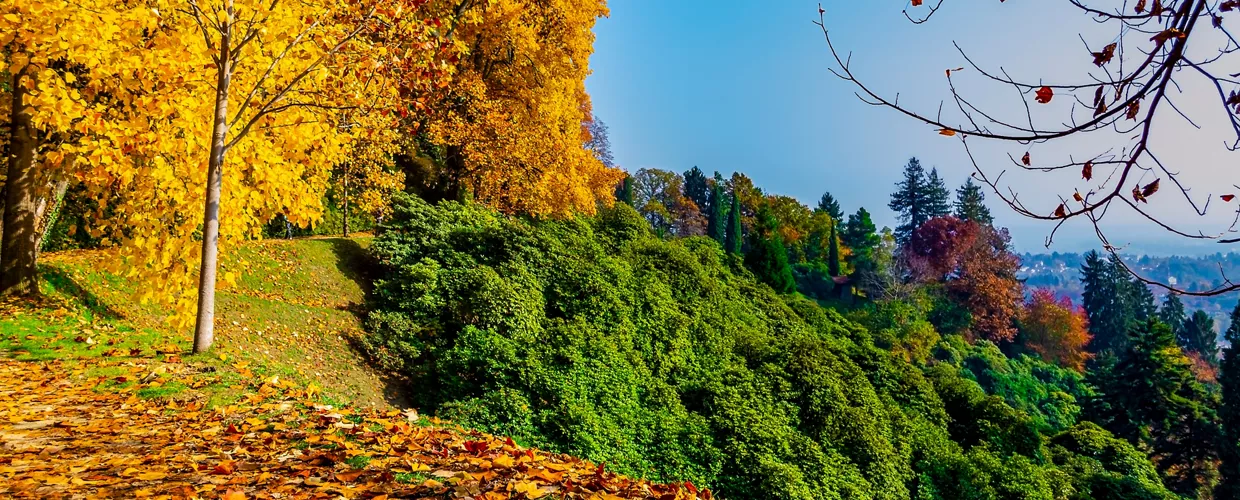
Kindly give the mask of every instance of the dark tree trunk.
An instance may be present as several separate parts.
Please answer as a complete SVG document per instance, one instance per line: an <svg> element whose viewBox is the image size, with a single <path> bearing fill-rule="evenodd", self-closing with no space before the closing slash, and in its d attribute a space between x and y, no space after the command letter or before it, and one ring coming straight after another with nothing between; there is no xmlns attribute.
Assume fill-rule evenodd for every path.
<svg viewBox="0 0 1240 500"><path fill-rule="evenodd" d="M349 237L349 232L349 178L347 169L343 179L343 237Z"/></svg>
<svg viewBox="0 0 1240 500"><path fill-rule="evenodd" d="M12 82L12 101L10 123L10 151L5 189L6 198L4 204L3 223L4 231L0 239L0 295L34 295L38 293L36 261L37 257L36 212L36 173L33 163L37 137L32 125L30 111L24 103L26 89L21 85L22 71L14 75Z"/></svg>

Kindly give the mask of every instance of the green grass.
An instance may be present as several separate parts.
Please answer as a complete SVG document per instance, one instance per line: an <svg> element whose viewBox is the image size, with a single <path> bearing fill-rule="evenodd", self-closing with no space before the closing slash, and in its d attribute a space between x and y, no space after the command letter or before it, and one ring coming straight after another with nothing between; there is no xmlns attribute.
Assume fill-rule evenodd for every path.
<svg viewBox="0 0 1240 500"><path fill-rule="evenodd" d="M369 455L356 455L349 458L344 462L354 469L362 469L366 467L372 459Z"/></svg>
<svg viewBox="0 0 1240 500"><path fill-rule="evenodd" d="M156 304L139 304L132 298L142 285L101 270L109 257L100 251L74 251L44 254L40 263L42 300L11 305L0 304L0 342L0 355L26 361L63 360L71 365L85 359L105 357L112 362L138 358L160 362L174 360L212 368L192 379L193 389L182 384L155 385L113 382L123 371L113 367L88 368L81 376L108 379L95 390L132 390L142 398L171 399L193 394L205 397L211 406L230 404L245 392L247 385L273 376L320 388L323 399L339 403L385 406L390 390L348 343L349 337L361 332L359 314L364 303L368 257L365 250L370 238L350 239L334 238L262 241L245 244L225 259L224 269L239 273L238 286L217 293L216 343L208 354L190 355L192 329L171 329L164 320L166 311Z"/></svg>
<svg viewBox="0 0 1240 500"><path fill-rule="evenodd" d="M424 482L431 477L421 472L413 472L409 473L398 473L393 476L398 483L407 484L419 484Z"/></svg>

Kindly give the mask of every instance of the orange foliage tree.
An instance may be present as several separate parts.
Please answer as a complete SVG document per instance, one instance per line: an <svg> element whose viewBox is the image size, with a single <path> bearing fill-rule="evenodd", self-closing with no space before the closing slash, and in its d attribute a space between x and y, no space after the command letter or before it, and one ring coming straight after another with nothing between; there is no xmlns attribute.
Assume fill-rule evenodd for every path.
<svg viewBox="0 0 1240 500"><path fill-rule="evenodd" d="M1071 300L1066 297L1057 299L1052 291L1047 289L1038 289L1033 291L1025 306L1024 313L1020 321L1020 333L1025 347L1046 359L1080 372L1084 372L1085 364L1091 356L1086 347L1092 337L1088 332L1088 321L1084 310L1072 304Z"/></svg>

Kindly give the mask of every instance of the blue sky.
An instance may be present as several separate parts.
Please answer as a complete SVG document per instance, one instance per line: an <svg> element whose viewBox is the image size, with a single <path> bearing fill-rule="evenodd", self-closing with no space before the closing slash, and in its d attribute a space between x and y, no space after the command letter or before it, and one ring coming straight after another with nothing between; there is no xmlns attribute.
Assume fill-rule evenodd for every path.
<svg viewBox="0 0 1240 500"><path fill-rule="evenodd" d="M864 205L881 225L895 225L895 216L885 206L906 159L916 155L924 165L937 167L952 188L964 182L973 170L959 142L936 135L932 129L890 111L861 103L853 94L853 87L828 73L832 63L820 29L811 22L817 19L817 2L796 0L758 1L617 0L610 3L611 17L599 21L591 77L586 81L597 115L608 124L616 161L629 171L650 167L682 172L696 165L708 172L744 171L765 191L793 196L812 206L824 190L832 192L849 213ZM954 40L983 65L1000 66L1025 79L1064 77L1078 80L1090 69L1088 53L1077 34L1100 47L1115 36L1073 10L1047 6L1062 2L949 2L929 24L913 26L900 13L906 6L898 1L831 1L823 2L831 35L839 48L853 52L853 70L883 94L901 93L901 102L932 112L948 94L943 71L964 63L952 44ZM1019 251L1041 252L1052 226L1020 217L992 196L988 200L999 224L1010 228ZM1122 215L1115 217L1113 239L1148 252L1186 251L1183 241L1148 230ZM1018 187L1023 199L1050 212L1070 179L1009 172L1007 184ZM1050 250L1079 251L1098 246L1090 227L1069 227L1059 234ZM974 95L979 102L1011 111L1020 106L1014 91L979 86ZM983 167L992 175L1003 169L1005 155L1025 146L988 149ZM1033 152L1048 157L1082 153L1057 146ZM1168 196L1167 217L1188 217ZM1210 163L1235 162L1236 157L1215 154ZM1210 251L1227 250L1212 244Z"/></svg>

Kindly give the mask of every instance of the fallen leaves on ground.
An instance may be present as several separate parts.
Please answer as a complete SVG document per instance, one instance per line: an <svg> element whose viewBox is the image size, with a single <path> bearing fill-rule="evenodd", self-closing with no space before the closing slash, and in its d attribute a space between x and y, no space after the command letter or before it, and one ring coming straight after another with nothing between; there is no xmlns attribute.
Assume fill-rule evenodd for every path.
<svg viewBox="0 0 1240 500"><path fill-rule="evenodd" d="M168 383L203 384L203 377L189 377L204 369L187 363L99 359L37 363L0 359L0 497L37 498L83 498L116 497L259 499L264 498L469 498L481 500L551 498L596 499L710 499L712 494L689 483L660 485L616 475L600 464L517 446L511 440L459 429L423 425L414 411L358 411L319 404L311 392L275 377L250 382L238 403L207 409L202 401L191 398L173 401L138 398L138 390ZM116 391L115 383L144 380Z"/></svg>

